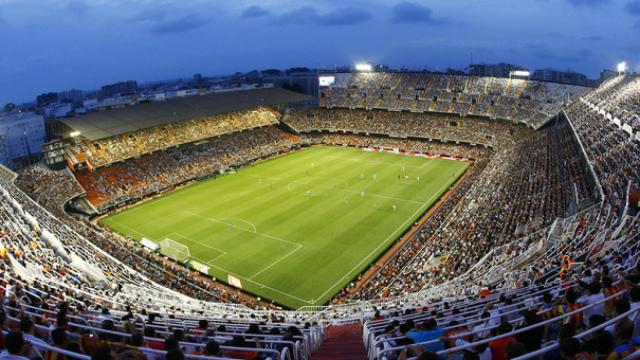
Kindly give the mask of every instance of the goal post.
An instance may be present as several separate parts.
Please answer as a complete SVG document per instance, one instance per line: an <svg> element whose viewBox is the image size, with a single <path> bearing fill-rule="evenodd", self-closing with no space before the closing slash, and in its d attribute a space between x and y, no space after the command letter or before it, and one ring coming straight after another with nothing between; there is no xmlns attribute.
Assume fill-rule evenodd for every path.
<svg viewBox="0 0 640 360"><path fill-rule="evenodd" d="M160 247L160 252L165 255L179 262L181 262L189 258L191 254L189 249L187 246L169 238L166 238L159 243Z"/></svg>

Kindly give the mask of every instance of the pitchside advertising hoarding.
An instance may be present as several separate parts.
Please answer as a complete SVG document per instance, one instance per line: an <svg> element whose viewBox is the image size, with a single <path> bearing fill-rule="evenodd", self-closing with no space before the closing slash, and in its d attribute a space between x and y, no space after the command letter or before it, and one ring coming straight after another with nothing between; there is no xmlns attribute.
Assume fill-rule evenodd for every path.
<svg viewBox="0 0 640 360"><path fill-rule="evenodd" d="M228 284L237 288L242 289L242 284L240 279L234 275L228 274Z"/></svg>

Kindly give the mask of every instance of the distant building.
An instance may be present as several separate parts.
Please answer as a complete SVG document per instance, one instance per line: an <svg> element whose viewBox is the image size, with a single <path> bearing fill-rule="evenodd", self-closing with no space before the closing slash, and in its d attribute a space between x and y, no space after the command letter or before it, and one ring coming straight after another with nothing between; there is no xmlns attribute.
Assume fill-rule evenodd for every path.
<svg viewBox="0 0 640 360"><path fill-rule="evenodd" d="M58 96L58 94L53 92L48 92L50 93L44 93L40 95L38 95L36 99L37 105L38 107L42 107L56 103L59 101Z"/></svg>
<svg viewBox="0 0 640 360"><path fill-rule="evenodd" d="M532 78L535 80L544 81L556 82L560 82L560 71L555 70L550 68L545 68L547 69L537 69L535 70Z"/></svg>
<svg viewBox="0 0 640 360"><path fill-rule="evenodd" d="M280 87L289 90L315 97L319 96L318 87L319 89L318 74L316 71L305 69L291 69L285 72L272 73L268 74L263 71L263 79L264 83L271 83L276 87Z"/></svg>
<svg viewBox="0 0 640 360"><path fill-rule="evenodd" d="M527 69L519 65L504 63L500 63L498 64L471 64L468 71L469 75L474 76L504 77L509 77L511 71L521 70L525 70Z"/></svg>
<svg viewBox="0 0 640 360"><path fill-rule="evenodd" d="M134 94L138 92L138 85L136 81L130 80L102 86L99 95L100 98L104 98L113 97L116 95L121 95L119 96Z"/></svg>
<svg viewBox="0 0 640 360"><path fill-rule="evenodd" d="M57 139L43 144L43 161L48 167L52 169L59 170L64 168L66 164L65 157L65 152L64 150L68 143L61 139Z"/></svg>
<svg viewBox="0 0 640 360"><path fill-rule="evenodd" d="M599 82L603 82L619 75L619 72L613 70L605 69L601 71L599 80L601 81Z"/></svg>
<svg viewBox="0 0 640 360"><path fill-rule="evenodd" d="M84 100L84 93L80 90L74 89L70 89L72 90L65 91L58 93L58 98L60 102L76 103L81 101Z"/></svg>
<svg viewBox="0 0 640 360"><path fill-rule="evenodd" d="M39 157L42 152L42 148L45 138L45 133L44 118L31 112L14 112L0 116L0 162L10 168L15 169L30 163Z"/></svg>
<svg viewBox="0 0 640 360"><path fill-rule="evenodd" d="M550 68L543 69L536 69L533 74L532 79L534 80L554 82L572 85L589 86L590 82L586 75L569 70L565 71L560 71Z"/></svg>
<svg viewBox="0 0 640 360"><path fill-rule="evenodd" d="M589 82L589 80L586 75L577 72L569 71L567 72L563 72L562 74L561 83L570 84L574 85L587 86Z"/></svg>
<svg viewBox="0 0 640 360"><path fill-rule="evenodd" d="M193 76L193 81L195 85L200 87L204 86L206 82L202 75L203 74L198 73Z"/></svg>

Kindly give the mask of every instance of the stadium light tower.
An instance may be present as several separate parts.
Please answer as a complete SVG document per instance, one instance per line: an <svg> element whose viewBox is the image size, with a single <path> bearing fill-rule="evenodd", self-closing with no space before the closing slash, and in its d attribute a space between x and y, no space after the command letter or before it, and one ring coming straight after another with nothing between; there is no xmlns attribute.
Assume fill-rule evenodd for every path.
<svg viewBox="0 0 640 360"><path fill-rule="evenodd" d="M522 78L529 79L531 74L530 71L526 70L515 70L509 72L509 77L511 78L515 77L518 78Z"/></svg>
<svg viewBox="0 0 640 360"><path fill-rule="evenodd" d="M624 61L623 61L617 64L617 70L620 76L623 72L624 74L628 69L627 63Z"/></svg>
<svg viewBox="0 0 640 360"><path fill-rule="evenodd" d="M374 67L370 64L366 63L356 63L355 66L355 70L361 72L372 72L373 68Z"/></svg>

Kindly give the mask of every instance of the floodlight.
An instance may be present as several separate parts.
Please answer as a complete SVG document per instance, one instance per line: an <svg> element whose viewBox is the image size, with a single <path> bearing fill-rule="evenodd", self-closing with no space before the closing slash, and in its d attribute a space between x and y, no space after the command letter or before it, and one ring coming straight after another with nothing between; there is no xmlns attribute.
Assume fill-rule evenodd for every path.
<svg viewBox="0 0 640 360"><path fill-rule="evenodd" d="M530 72L525 70L513 70L515 71L511 71L510 74L511 76L522 77L528 77L530 76Z"/></svg>
<svg viewBox="0 0 640 360"><path fill-rule="evenodd" d="M627 65L627 63L623 61L617 64L617 71L621 73L624 72L626 72L628 68Z"/></svg>
<svg viewBox="0 0 640 360"><path fill-rule="evenodd" d="M355 63L355 68L357 71L364 72L371 72L373 69L372 65L367 63L357 63L356 65Z"/></svg>
<svg viewBox="0 0 640 360"><path fill-rule="evenodd" d="M319 86L324 87L330 86L334 84L335 82L335 76L319 76Z"/></svg>
<svg viewBox="0 0 640 360"><path fill-rule="evenodd" d="M72 131L70 134L71 137L76 137L80 136L81 133L78 131Z"/></svg>

